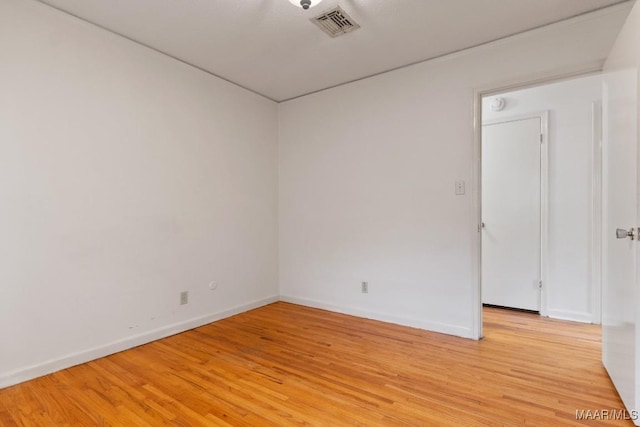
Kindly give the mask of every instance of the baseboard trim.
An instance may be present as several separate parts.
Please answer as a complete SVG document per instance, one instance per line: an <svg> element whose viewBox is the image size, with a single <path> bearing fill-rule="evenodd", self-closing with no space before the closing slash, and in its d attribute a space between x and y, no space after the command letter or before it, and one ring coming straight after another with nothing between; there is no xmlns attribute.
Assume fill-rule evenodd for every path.
<svg viewBox="0 0 640 427"><path fill-rule="evenodd" d="M456 336L464 338L473 339L472 329L445 323L420 320L407 317L397 316L364 310L357 308L329 303L322 301L285 295L280 295L280 301L345 314L390 323L417 328L439 333Z"/></svg>
<svg viewBox="0 0 640 427"><path fill-rule="evenodd" d="M578 312L552 309L548 309L546 313L547 317L562 320L566 320L584 323L594 323L593 314L584 312Z"/></svg>
<svg viewBox="0 0 640 427"><path fill-rule="evenodd" d="M279 301L278 295L266 298L252 301L218 312L190 319L119 340L104 345L68 355L39 364L8 372L0 375L0 389L71 367L154 341L211 323L215 321L261 307Z"/></svg>

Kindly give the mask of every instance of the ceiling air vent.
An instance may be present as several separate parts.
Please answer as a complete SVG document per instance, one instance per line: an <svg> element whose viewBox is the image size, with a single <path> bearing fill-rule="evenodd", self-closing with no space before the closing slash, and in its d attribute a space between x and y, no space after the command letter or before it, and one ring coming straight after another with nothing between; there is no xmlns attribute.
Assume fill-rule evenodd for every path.
<svg viewBox="0 0 640 427"><path fill-rule="evenodd" d="M318 26L326 33L333 37L339 36L360 28L360 26L343 10L339 6L311 19Z"/></svg>

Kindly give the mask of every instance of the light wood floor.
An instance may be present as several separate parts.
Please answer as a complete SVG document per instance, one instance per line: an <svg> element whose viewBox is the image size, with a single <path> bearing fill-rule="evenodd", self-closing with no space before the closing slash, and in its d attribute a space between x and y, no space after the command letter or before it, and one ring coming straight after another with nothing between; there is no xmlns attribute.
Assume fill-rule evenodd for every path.
<svg viewBox="0 0 640 427"><path fill-rule="evenodd" d="M0 426L116 425L121 426L284 425L393 425L436 426L519 425L550 426L573 425L633 425L630 421L579 423L575 420L577 409L620 409L624 407L600 363L600 331L596 326L544 319L530 314L485 308L485 339L479 342L282 303L277 303L162 340L5 389L0 390Z"/></svg>

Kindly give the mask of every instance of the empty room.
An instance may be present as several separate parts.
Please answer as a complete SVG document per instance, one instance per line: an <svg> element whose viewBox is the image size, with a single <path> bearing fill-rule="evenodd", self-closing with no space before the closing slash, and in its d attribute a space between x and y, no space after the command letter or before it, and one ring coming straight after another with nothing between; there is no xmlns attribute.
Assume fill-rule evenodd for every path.
<svg viewBox="0 0 640 427"><path fill-rule="evenodd" d="M640 4L624 0L0 0L0 426L284 426L288 425L367 426L519 426L640 425L640 250L639 98Z"/></svg>

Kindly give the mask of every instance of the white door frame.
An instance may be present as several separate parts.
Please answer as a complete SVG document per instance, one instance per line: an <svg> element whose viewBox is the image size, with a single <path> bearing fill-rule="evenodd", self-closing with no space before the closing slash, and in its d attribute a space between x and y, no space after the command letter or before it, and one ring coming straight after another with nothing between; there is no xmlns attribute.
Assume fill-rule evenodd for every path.
<svg viewBox="0 0 640 427"><path fill-rule="evenodd" d="M549 138L548 131L549 111L540 111L526 114L502 117L497 119L487 120L483 121L481 126L505 123L536 118L540 118L540 130L541 134L540 149L540 276L541 286L539 296L539 311L541 316L547 316L547 270L548 260L547 256L548 252L548 202L549 198L548 171L548 154ZM480 142L480 154L482 151L482 142ZM482 177L482 171L480 170L480 180ZM482 160L480 157L480 167Z"/></svg>
<svg viewBox="0 0 640 427"><path fill-rule="evenodd" d="M477 340L483 338L483 323L481 289L481 191L481 150L482 128L482 101L483 97L509 92L592 75L601 74L602 69L592 69L579 72L561 74L523 81L516 82L512 80L482 88L475 88L473 96L474 101L473 108L473 132L474 136L472 150L473 155L471 189L473 215L475 220L471 222L472 260L472 277L473 282L471 304L472 324L471 337Z"/></svg>
<svg viewBox="0 0 640 427"><path fill-rule="evenodd" d="M602 189L603 167L602 162L603 158L602 145L603 136L602 111L602 101L593 101L592 106L592 189L593 198L591 224L592 230L592 238L590 250L591 274L590 280L591 290L591 299L592 323L597 324L602 324L602 263L603 259L602 248L602 234L603 220Z"/></svg>

